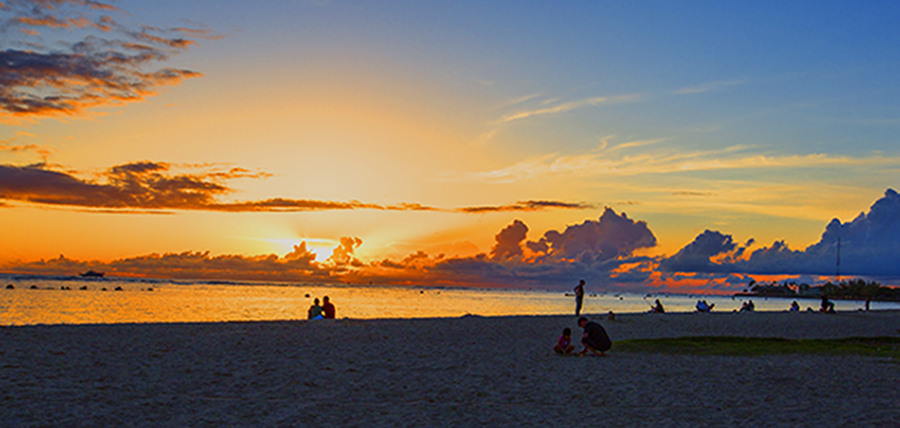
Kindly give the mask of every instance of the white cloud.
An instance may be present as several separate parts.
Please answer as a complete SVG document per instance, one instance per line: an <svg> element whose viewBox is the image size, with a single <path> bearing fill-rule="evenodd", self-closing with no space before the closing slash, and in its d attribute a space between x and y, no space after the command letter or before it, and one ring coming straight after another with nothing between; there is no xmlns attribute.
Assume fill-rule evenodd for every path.
<svg viewBox="0 0 900 428"><path fill-rule="evenodd" d="M744 79L738 80L731 80L707 82L693 86L681 88L672 93L676 95L694 94L714 91L737 85L747 84L748 80Z"/></svg>
<svg viewBox="0 0 900 428"><path fill-rule="evenodd" d="M900 158L875 155L864 157L855 157L823 154L791 155L771 155L743 153L752 147L739 145L713 150L700 150L692 152L675 154L659 149L654 152L645 151L636 154L632 151L627 150L659 143L661 139L628 142L606 149L604 143L597 149L574 155L564 155L553 153L535 157L493 171L443 174L440 181L495 183L510 183L533 180L544 180L559 176L577 176L590 177L608 175L626 176L645 174L661 174L700 171L752 169L796 169L826 167L874 167L895 168L900 165Z"/></svg>
<svg viewBox="0 0 900 428"><path fill-rule="evenodd" d="M549 107L532 110L525 110L503 116L499 121L501 123L507 123L523 119L534 116L561 113L585 107L595 106L603 104L609 104L630 103L639 101L641 98L641 94L628 94L624 95L603 97L593 97L575 101L559 104Z"/></svg>

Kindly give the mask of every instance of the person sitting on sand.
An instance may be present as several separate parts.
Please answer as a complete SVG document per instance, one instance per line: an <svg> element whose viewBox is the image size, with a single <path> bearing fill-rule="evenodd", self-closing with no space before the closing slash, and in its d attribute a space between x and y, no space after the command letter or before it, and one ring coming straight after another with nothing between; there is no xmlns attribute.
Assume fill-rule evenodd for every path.
<svg viewBox="0 0 900 428"><path fill-rule="evenodd" d="M335 319L336 310L334 306L330 301L328 296L323 296L323 303L322 307L324 314L324 319Z"/></svg>
<svg viewBox="0 0 900 428"><path fill-rule="evenodd" d="M655 299L655 305L651 307L651 312L654 313L665 313L665 312L664 308L659 299Z"/></svg>
<svg viewBox="0 0 900 428"><path fill-rule="evenodd" d="M589 351L594 355L603 356L605 351L608 351L611 347L611 341L604 328L598 323L591 321L584 317L578 318L578 324L584 331L583 336L581 341L585 348L577 355L584 356Z"/></svg>
<svg viewBox="0 0 900 428"><path fill-rule="evenodd" d="M740 311L743 312L752 312L755 310L755 306L752 300L747 300L749 301L743 303L741 308Z"/></svg>
<svg viewBox="0 0 900 428"><path fill-rule="evenodd" d="M791 312L799 312L800 308L800 306L797 301L793 301L791 304L790 309Z"/></svg>
<svg viewBox="0 0 900 428"><path fill-rule="evenodd" d="M698 300L697 304L696 305L696 309L698 312L705 313L710 313L713 308L715 304L710 304L705 300Z"/></svg>
<svg viewBox="0 0 900 428"><path fill-rule="evenodd" d="M552 348L556 353L560 355L571 355L574 350L574 345L571 345L571 328L563 328L562 334L559 338L557 344Z"/></svg>
<svg viewBox="0 0 900 428"><path fill-rule="evenodd" d="M323 312L323 307L319 305L319 298L314 298L314 304L309 308L308 313L308 319L311 320L324 319Z"/></svg>

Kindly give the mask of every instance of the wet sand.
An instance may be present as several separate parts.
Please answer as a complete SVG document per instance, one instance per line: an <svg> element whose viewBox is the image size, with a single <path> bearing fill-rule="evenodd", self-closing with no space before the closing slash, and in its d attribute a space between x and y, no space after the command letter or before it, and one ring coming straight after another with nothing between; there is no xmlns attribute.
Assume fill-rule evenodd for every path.
<svg viewBox="0 0 900 428"><path fill-rule="evenodd" d="M615 345L607 357L558 357L550 349L564 326L581 336L573 316L467 317L446 319L299 321L221 323L28 326L0 328L0 426L78 426L89 425L172 426L543 426L554 424L577 426L615 425L638 426L761 426L900 426L900 363L886 359L854 356L784 355L745 357L717 356L679 356L616 352ZM629 314L610 321L595 315L615 341L624 339L712 335L799 338L831 338L855 336L898 336L900 311L827 314L805 313Z"/></svg>

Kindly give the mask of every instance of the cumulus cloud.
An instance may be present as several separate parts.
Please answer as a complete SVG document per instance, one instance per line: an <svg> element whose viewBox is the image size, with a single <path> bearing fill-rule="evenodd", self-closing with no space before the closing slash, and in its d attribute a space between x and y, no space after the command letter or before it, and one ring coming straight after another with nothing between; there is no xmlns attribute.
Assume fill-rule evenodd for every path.
<svg viewBox="0 0 900 428"><path fill-rule="evenodd" d="M742 290L754 275L799 275L811 283L816 275L833 275L837 238L841 239L842 273L849 275L899 277L900 271L895 262L900 258L900 195L890 189L869 210L850 222L831 221L819 242L802 250L792 250L783 240L750 252L751 239L740 245L729 235L708 229L670 258L636 256L636 250L656 246L656 238L646 223L607 208L599 218L568 226L562 231L548 230L538 240L528 240L529 228L522 220L515 220L495 234L495 243L490 252L468 257L431 256L419 250L398 261L389 259L367 262L357 259L354 254L363 244L362 238L343 236L329 258L320 262L302 241L286 255L212 255L208 252L153 254L105 262L72 260L62 256L50 260L6 265L3 269L13 272L55 274L72 274L90 269L105 271L113 275L136 275L184 278L299 281L327 281L478 286L537 287L568 289L579 279L584 278L596 289L644 291L653 289L683 292L714 292L729 293ZM131 164L117 169L118 173L139 174L163 170L159 164Z"/></svg>
<svg viewBox="0 0 900 428"><path fill-rule="evenodd" d="M777 241L770 245L750 252L749 256L744 257L745 247L736 248L731 236L711 231L706 231L673 256L661 261L660 268L669 271L719 273L728 272L758 274L787 274L834 275L837 271L838 249L840 245L840 273L848 275L895 277L900 276L900 265L896 264L900 257L900 195L892 189L887 189L884 195L872 205L868 213L861 213L854 220L845 223L836 218L827 225L819 241L803 250L793 250L783 241ZM754 244L752 239L747 242L747 246Z"/></svg>
<svg viewBox="0 0 900 428"><path fill-rule="evenodd" d="M323 262L316 262L316 255L308 250L305 242L295 245L291 252L281 257L273 254L255 256L233 255L212 255L208 252L190 251L177 253L154 254L118 259L110 262L73 260L61 255L57 258L7 266L6 268L19 272L66 275L73 275L90 269L107 273L107 275L165 277L180 279L265 280L280 281L325 281L336 280L351 261L352 250L361 244L361 239L353 237L343 237L341 241L341 245L335 248L332 257Z"/></svg>
<svg viewBox="0 0 900 428"><path fill-rule="evenodd" d="M360 262L353 257L354 252L356 248L362 245L362 239L355 237L342 237L340 240L340 245L334 249L332 256L328 260L336 266L340 266L342 267L351 264L359 266Z"/></svg>
<svg viewBox="0 0 900 428"><path fill-rule="evenodd" d="M219 38L206 29L172 28L168 29L146 26L131 28L119 23L111 14L126 15L124 11L106 3L78 0L8 0L0 4L0 32L4 35L0 53L0 118L42 117L79 114L92 107L102 107L143 100L165 85L176 85L184 79L200 76L198 72L185 69L165 68L145 72L149 65L164 61L196 44L198 39ZM43 46L39 39L43 29L68 32L66 40L78 39L55 49Z"/></svg>
<svg viewBox="0 0 900 428"><path fill-rule="evenodd" d="M598 286L614 284L632 284L646 280L652 258L632 256L636 249L656 246L656 238L644 222L630 219L624 213L620 215L608 207L597 221L587 220L580 224L568 226L562 233L551 229L538 241L526 241L528 227L518 219L495 235L496 242L489 256L485 254L469 257L444 259L435 263L431 270L440 276L473 283L492 284L502 284L514 286L539 285L553 288L568 287L573 278L585 278ZM630 269L620 270L625 265L631 265Z"/></svg>
<svg viewBox="0 0 900 428"><path fill-rule="evenodd" d="M495 236L496 243L490 252L493 260L503 261L512 259L517 257L521 257L523 253L521 243L526 239L528 228L522 220L515 220L513 223L502 230Z"/></svg>
<svg viewBox="0 0 900 428"><path fill-rule="evenodd" d="M663 271L711 272L717 272L722 266L711 261L712 257L735 250L736 246L731 235L725 235L717 231L706 230L695 238L695 240L680 250L675 255L664 260L660 264L659 269Z"/></svg>
<svg viewBox="0 0 900 428"><path fill-rule="evenodd" d="M57 258L18 265L13 268L18 271L48 273L69 275L89 269L103 271L110 275L164 276L179 279L220 279L259 280L324 279L330 277L328 270L315 263L309 263L306 258L288 259L274 255L252 256L230 255L211 256L209 252L184 252L178 253L154 254L117 260L107 263L97 261L89 262L81 262L68 259L62 255Z"/></svg>
<svg viewBox="0 0 900 428"><path fill-rule="evenodd" d="M212 255L208 252L189 251L180 253L153 254L120 259L109 262L71 260L63 256L54 259L6 265L4 269L11 272L71 275L91 269L106 272L110 275L162 276L176 278L303 281L371 282L401 284L435 284L473 286L541 287L567 289L573 286L572 281L583 278L598 289L611 286L629 289L643 289L652 272L653 258L632 256L633 249L654 245L656 239L643 222L634 221L609 209L596 221L588 220L581 224L569 226L564 232L547 233L556 237L540 255L525 248L528 228L522 220L516 220L495 235L496 243L489 254L482 253L475 256L446 258L441 254L431 257L423 251L416 251L399 261L385 259L366 263L356 258L354 252L364 244L361 238L348 236L340 238L340 243L326 260L317 262L315 254L309 251L305 242L298 243L287 255Z"/></svg>
<svg viewBox="0 0 900 428"><path fill-rule="evenodd" d="M581 224L569 226L561 233L555 230L547 231L540 240L527 242L528 248L535 252L557 260L566 259L570 260L587 257L603 260L630 255L635 249L653 247L657 243L656 238L644 221L636 221L628 218L625 213L617 214L612 208L607 208L597 221L587 220Z"/></svg>

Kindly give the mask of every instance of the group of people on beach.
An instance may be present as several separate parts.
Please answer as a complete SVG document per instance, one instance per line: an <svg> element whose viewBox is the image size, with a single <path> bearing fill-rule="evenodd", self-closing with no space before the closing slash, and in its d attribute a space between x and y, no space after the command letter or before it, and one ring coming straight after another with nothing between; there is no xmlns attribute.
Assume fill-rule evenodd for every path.
<svg viewBox="0 0 900 428"><path fill-rule="evenodd" d="M562 333L553 349L558 355L574 355L578 356L591 355L603 356L605 352L611 348L611 341L605 330L599 323L592 321L585 317L579 317L577 323L579 327L583 329L583 333L581 342L584 347L580 352L574 353L575 347L572 343L572 333L571 329L567 327L563 329ZM576 301L575 315L579 316L583 305L585 281L583 278L574 289ZM614 314L610 311L609 318L610 320L614 319Z"/></svg>
<svg viewBox="0 0 900 428"><path fill-rule="evenodd" d="M832 314L836 313L835 308L835 303L829 299L827 295L821 295L821 304L819 312ZM792 312L800 312L800 306L797 301L793 301L790 306L789 311ZM810 312L814 312L814 308L808 306L807 311ZM866 309L868 312L868 300L867 303Z"/></svg>
<svg viewBox="0 0 900 428"><path fill-rule="evenodd" d="M611 341L605 330L599 323L592 321L585 317L580 317L577 322L578 326L583 329L583 334L581 339L581 343L584 347L580 352L574 353L575 347L572 343L572 333L571 329L567 327L563 329L562 333L553 349L558 355L569 355L582 356L589 355L604 356L604 353L611 348Z"/></svg>
<svg viewBox="0 0 900 428"><path fill-rule="evenodd" d="M336 312L335 306L330 301L328 296L324 296L321 307L319 304L319 299L315 298L312 306L308 310L308 320L330 319L334 319Z"/></svg>

